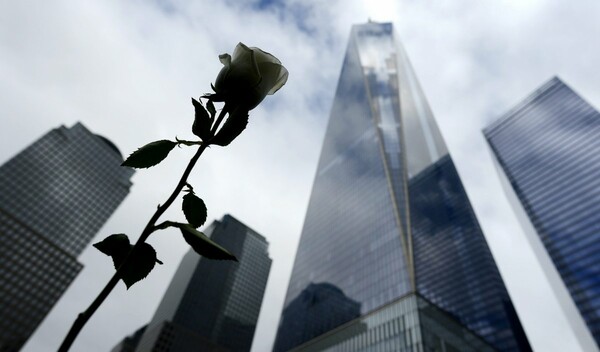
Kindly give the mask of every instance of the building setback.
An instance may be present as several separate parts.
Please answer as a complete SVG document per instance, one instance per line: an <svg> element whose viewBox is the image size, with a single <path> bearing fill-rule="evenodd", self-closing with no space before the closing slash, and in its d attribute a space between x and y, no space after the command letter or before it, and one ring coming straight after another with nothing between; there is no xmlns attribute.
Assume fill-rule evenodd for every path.
<svg viewBox="0 0 600 352"><path fill-rule="evenodd" d="M529 351L529 345L448 151L409 62L389 23L370 23L353 27L337 88L298 249L273 351L345 351L390 350Z"/></svg>
<svg viewBox="0 0 600 352"><path fill-rule="evenodd" d="M537 252L538 257L549 257L561 278L578 310L579 316L571 317L572 324L582 317L597 346L591 346L592 351L600 346L600 113L580 97L557 77L547 82L498 120L483 130L502 173L509 183L507 191L515 193L518 200L513 206L524 211L534 229L533 236L537 236L543 245L545 251ZM581 343L586 340L579 330Z"/></svg>
<svg viewBox="0 0 600 352"><path fill-rule="evenodd" d="M20 349L41 322L82 268L77 257L129 192L133 170L119 166L124 160L115 145L105 138L92 133L79 122L70 128L62 127L52 130L0 167L0 344L0 351L15 351Z"/></svg>
<svg viewBox="0 0 600 352"><path fill-rule="evenodd" d="M249 351L251 347L271 264L268 252L268 243L265 238L229 215L225 215L221 221L215 221L205 230L205 234L217 243L226 248L238 258L239 262L212 260L200 256L191 249L185 255L152 319L141 338L135 352L165 352L169 351L186 352L227 352ZM125 351L121 349L113 349L114 352Z"/></svg>

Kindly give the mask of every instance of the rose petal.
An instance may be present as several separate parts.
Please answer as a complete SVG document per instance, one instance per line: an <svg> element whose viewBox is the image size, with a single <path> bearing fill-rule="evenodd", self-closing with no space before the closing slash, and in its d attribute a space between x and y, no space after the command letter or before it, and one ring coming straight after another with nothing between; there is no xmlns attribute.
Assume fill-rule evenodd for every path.
<svg viewBox="0 0 600 352"><path fill-rule="evenodd" d="M275 56L258 48L250 48L239 42L231 56L225 54L220 56L221 63L225 66L219 73L215 82L215 91L219 94L223 96L224 101L243 107L248 111L258 105L268 94L273 94L278 90L286 83L288 76L288 71Z"/></svg>
<svg viewBox="0 0 600 352"><path fill-rule="evenodd" d="M232 57L233 62L246 62L251 60L251 55L253 55L253 50L252 50L248 47L242 43L240 43L242 42L238 43L234 50Z"/></svg>
<svg viewBox="0 0 600 352"><path fill-rule="evenodd" d="M262 62L269 62L274 63L281 64L280 60L271 54L267 52L255 47L251 47L250 49L254 51L257 59L257 62L261 63Z"/></svg>
<svg viewBox="0 0 600 352"><path fill-rule="evenodd" d="M277 79L275 83L268 93L268 95L271 95L278 91L287 81L289 75L288 71L284 66L280 66L280 71Z"/></svg>
<svg viewBox="0 0 600 352"><path fill-rule="evenodd" d="M232 58L232 69L230 75L230 79L235 82L244 82L253 86L257 84L261 81L261 76L256 59L255 52L242 43L239 43L234 50Z"/></svg>
<svg viewBox="0 0 600 352"><path fill-rule="evenodd" d="M231 62L231 56L228 54L222 54L218 56L221 63L225 66L230 66Z"/></svg>
<svg viewBox="0 0 600 352"><path fill-rule="evenodd" d="M258 64L262 79L259 85L257 86L256 91L263 99L272 89L276 84L279 79L280 72L282 67L280 64L269 62L263 62Z"/></svg>

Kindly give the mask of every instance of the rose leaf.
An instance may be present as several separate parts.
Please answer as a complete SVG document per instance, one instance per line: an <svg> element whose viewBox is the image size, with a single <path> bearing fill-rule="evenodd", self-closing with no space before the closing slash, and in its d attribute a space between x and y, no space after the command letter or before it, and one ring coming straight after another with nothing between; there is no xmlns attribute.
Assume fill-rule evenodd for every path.
<svg viewBox="0 0 600 352"><path fill-rule="evenodd" d="M224 248L213 241L201 232L197 230L190 225L186 224L179 224L179 227L186 242L199 254L209 259L238 261L236 257Z"/></svg>
<svg viewBox="0 0 600 352"><path fill-rule="evenodd" d="M121 165L136 168L147 168L156 165L166 158L171 150L178 144L168 140L160 140L148 144L140 148L131 154Z"/></svg>
<svg viewBox="0 0 600 352"><path fill-rule="evenodd" d="M200 137L203 141L207 141L211 138L211 134L212 120L209 114L200 102L193 98L192 97L192 102L194 106L195 110L195 117L194 122L192 127L192 131L196 136Z"/></svg>
<svg viewBox="0 0 600 352"><path fill-rule="evenodd" d="M207 218L207 209L203 200L195 195L194 193L190 192L183 196L182 209L186 218L190 225L196 228L202 226L205 222Z"/></svg>
<svg viewBox="0 0 600 352"><path fill-rule="evenodd" d="M113 234L104 239L103 241L93 244L94 247L106 255L111 257L116 270L120 266L125 259L131 248L132 247L128 238L126 234Z"/></svg>
<svg viewBox="0 0 600 352"><path fill-rule="evenodd" d="M132 256L125 267L123 269L121 278L126 285L128 289L137 282L145 278L151 272L154 267L156 262L162 263L157 260L156 252L150 244L146 243L142 243L132 254Z"/></svg>
<svg viewBox="0 0 600 352"><path fill-rule="evenodd" d="M122 269L121 278L126 285L128 289L135 283L146 277L151 271L156 263L163 264L156 258L156 253L152 246L147 243L142 243L132 254L126 266ZM111 257L116 270L122 265L133 247L126 234L115 234L108 237L102 241L94 244L93 246L105 254Z"/></svg>

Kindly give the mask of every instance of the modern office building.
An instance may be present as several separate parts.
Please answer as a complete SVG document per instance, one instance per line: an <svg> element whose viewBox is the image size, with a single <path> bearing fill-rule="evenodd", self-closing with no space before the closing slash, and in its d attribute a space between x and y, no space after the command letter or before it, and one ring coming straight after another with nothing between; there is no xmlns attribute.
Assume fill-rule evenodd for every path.
<svg viewBox="0 0 600 352"><path fill-rule="evenodd" d="M144 325L144 326L135 331L132 335L126 337L118 344L110 352L134 352L138 345L140 340L144 333L148 325Z"/></svg>
<svg viewBox="0 0 600 352"><path fill-rule="evenodd" d="M215 221L205 230L205 234L217 243L225 247L237 257L240 262L211 260L200 256L192 250L185 255L161 302L138 345L136 351L141 352L165 352L169 351L186 352L228 352L249 351L251 347L271 264L268 252L268 243L265 238L229 215L225 215L221 221Z"/></svg>
<svg viewBox="0 0 600 352"><path fill-rule="evenodd" d="M585 323L595 340L596 348L600 347L600 113L557 78L553 78L499 119L485 129L484 133L502 173L508 180L507 192L515 192L518 204L512 206L524 210L533 228L533 236L538 236L544 248L538 257L550 256L549 264L553 263Z"/></svg>
<svg viewBox="0 0 600 352"><path fill-rule="evenodd" d="M406 55L395 37L391 23L369 23L353 27L336 92L274 347L274 351L372 351L477 351L481 350L522 351L531 350L450 156Z"/></svg>
<svg viewBox="0 0 600 352"><path fill-rule="evenodd" d="M19 350L83 267L76 258L129 192L133 170L119 166L123 160L117 148L106 138L93 134L78 122L70 128L62 127L52 130L0 167L0 351L14 351Z"/></svg>

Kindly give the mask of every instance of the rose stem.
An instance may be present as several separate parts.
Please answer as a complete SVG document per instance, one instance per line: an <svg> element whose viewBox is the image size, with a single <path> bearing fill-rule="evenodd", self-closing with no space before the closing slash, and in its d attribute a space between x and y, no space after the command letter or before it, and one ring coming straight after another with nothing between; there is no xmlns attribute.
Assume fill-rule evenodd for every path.
<svg viewBox="0 0 600 352"><path fill-rule="evenodd" d="M187 182L187 179L199 158L210 143L202 143L196 153L191 159L186 168L179 182L172 193L164 204L159 206L156 211L147 224L139 238L123 262L119 267L103 289L86 310L78 315L67 335L58 350L58 352L67 352L84 326L99 307L109 295L119 281L122 272L125 267L132 256L132 253L144 243L149 236L156 230L155 223L160 217L172 204ZM218 117L217 122L213 127L212 132L214 135L219 125L227 112L225 105Z"/></svg>

